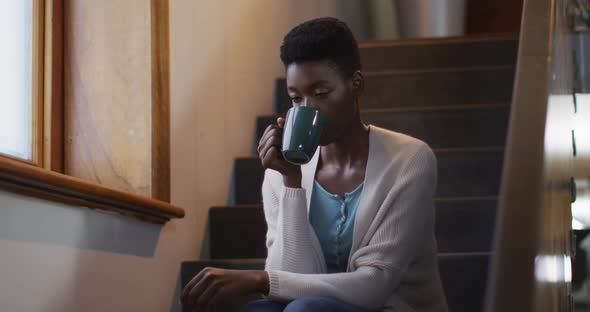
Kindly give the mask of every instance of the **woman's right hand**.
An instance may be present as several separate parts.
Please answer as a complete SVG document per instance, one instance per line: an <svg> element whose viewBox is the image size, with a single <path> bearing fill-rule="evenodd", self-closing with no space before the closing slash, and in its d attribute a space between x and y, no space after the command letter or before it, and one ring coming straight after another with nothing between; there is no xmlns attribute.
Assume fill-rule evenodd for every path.
<svg viewBox="0 0 590 312"><path fill-rule="evenodd" d="M295 165L288 162L282 156L280 149L282 138L282 129L286 119L279 117L276 124L269 125L266 129L260 141L257 149L262 165L264 169L272 169L282 174L284 179L285 186L295 188L301 188L301 171L300 166Z"/></svg>

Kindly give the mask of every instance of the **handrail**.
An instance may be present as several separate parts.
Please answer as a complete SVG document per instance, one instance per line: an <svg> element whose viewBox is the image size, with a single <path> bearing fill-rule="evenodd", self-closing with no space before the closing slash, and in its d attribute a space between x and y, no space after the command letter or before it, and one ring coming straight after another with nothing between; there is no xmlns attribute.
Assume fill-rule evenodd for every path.
<svg viewBox="0 0 590 312"><path fill-rule="evenodd" d="M571 164L573 156L571 146L571 118L573 118L572 71L570 35L566 25L566 0L525 0L524 5L514 89L499 204L495 253L492 264L486 307L486 311L566 311L568 306L568 280L571 276L569 237L571 222L571 198L569 182L572 173Z"/></svg>

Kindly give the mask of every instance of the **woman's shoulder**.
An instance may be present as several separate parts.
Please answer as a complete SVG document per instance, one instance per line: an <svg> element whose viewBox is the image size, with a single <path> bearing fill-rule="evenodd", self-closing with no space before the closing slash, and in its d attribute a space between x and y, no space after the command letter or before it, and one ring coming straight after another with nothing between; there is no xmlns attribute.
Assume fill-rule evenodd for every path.
<svg viewBox="0 0 590 312"><path fill-rule="evenodd" d="M432 151L428 144L421 140L409 135L382 128L374 126L371 126L371 131L373 134L372 143L379 154L386 159L398 160L402 161L417 154L432 154Z"/></svg>
<svg viewBox="0 0 590 312"><path fill-rule="evenodd" d="M410 177L421 177L427 181L436 181L437 162L436 157L428 144L418 139L408 135L393 131L372 126L370 131L373 131L371 144L374 146L370 148L373 152L372 160L374 165L372 167L371 174L378 176L382 185L383 189L392 189L394 184L401 180L397 178L401 176Z"/></svg>

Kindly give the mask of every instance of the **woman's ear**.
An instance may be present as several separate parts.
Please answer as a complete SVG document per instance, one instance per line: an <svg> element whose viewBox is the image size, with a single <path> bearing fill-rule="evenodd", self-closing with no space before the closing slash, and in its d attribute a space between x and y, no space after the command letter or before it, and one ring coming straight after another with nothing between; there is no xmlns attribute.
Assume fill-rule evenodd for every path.
<svg viewBox="0 0 590 312"><path fill-rule="evenodd" d="M352 90L355 95L358 96L362 95L362 94L364 90L364 77L361 71L357 69L353 74L351 82L352 82Z"/></svg>

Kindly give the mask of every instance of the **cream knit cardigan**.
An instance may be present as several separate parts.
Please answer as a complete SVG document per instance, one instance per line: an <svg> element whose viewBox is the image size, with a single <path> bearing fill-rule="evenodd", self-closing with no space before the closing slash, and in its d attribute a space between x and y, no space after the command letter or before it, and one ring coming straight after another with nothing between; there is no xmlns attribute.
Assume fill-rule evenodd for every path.
<svg viewBox="0 0 590 312"><path fill-rule="evenodd" d="M392 311L426 311L431 312L448 311L438 272L434 231L434 216L433 199L436 183L436 159L430 148L423 142L408 136L370 125L369 140L369 151L363 190L355 219L352 244L347 272L328 274L320 245L308 218L311 193L320 151L316 152L311 162L302 167L302 189L285 188L281 174L273 170L266 170L262 191L265 217L268 227L266 243L268 251L265 268L269 275L270 283L269 299L284 301L310 295L330 297L371 310Z"/></svg>

